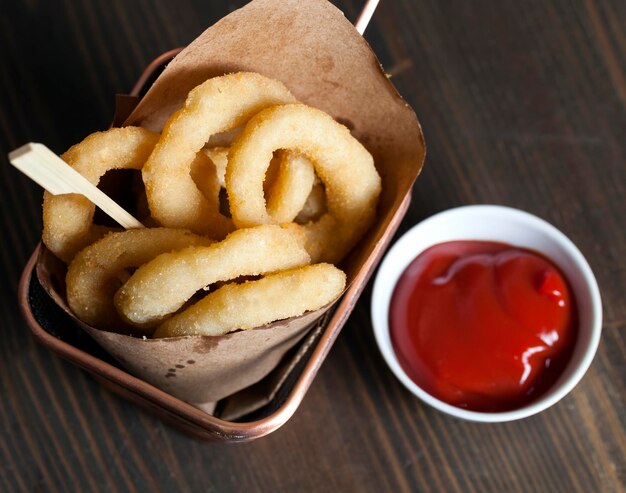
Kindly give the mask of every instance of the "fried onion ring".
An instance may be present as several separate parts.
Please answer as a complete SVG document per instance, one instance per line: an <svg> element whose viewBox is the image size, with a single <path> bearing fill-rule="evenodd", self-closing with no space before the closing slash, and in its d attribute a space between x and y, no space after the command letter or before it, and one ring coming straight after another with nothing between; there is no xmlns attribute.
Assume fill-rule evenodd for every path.
<svg viewBox="0 0 626 493"><path fill-rule="evenodd" d="M247 330L279 320L301 315L307 311L319 309L336 299L345 287L346 277L343 272L330 264L317 264L268 275L261 279L238 284L227 284L163 323L154 334L155 338L189 335L206 335L213 336L222 335L237 329Z"/></svg>
<svg viewBox="0 0 626 493"><path fill-rule="evenodd" d="M158 139L158 134L139 127L125 127L92 134L78 144L73 146L60 157L95 186L106 172L113 169L141 169L152 151ZM43 229L42 238L47 247L58 257L67 262L73 258L77 252L106 233L110 229L92 224L95 205L82 195L76 194L53 195L44 191L43 216Z"/></svg>
<svg viewBox="0 0 626 493"><path fill-rule="evenodd" d="M327 211L318 221L304 225L294 224L290 227L299 233L311 250L312 261L339 262L374 221L377 200L381 190L381 180L374 166L373 159L369 152L350 134L349 130L322 111L302 104L288 104L269 108L261 111L249 120L241 134L235 138L231 147L226 174L226 185L233 221L237 227L247 227L263 224L270 224L274 221L267 210L263 192L263 180L274 151L278 149L294 149L310 160L325 186L327 205Z"/></svg>
<svg viewBox="0 0 626 493"><path fill-rule="evenodd" d="M254 73L240 72L210 79L190 91L183 107L172 115L165 125L160 139L142 172L152 216L164 227L185 228L217 238L223 238L229 230L222 215L210 204L198 189L190 175L190 167L195 155L202 149L212 135L231 130L243 124L260 110L269 106L296 101L293 96L282 83Z"/></svg>
<svg viewBox="0 0 626 493"><path fill-rule="evenodd" d="M113 302L113 296L121 284L120 279L125 273L126 269L140 266L163 253L175 251L189 246L209 245L214 242L207 237L196 235L186 230L177 230L165 228L152 228L148 229L137 229L111 233L79 252L69 266L66 278L68 304L77 317L89 325L108 330L118 330L125 325L116 312Z"/></svg>
<svg viewBox="0 0 626 493"><path fill-rule="evenodd" d="M138 269L118 291L115 296L115 304L119 313L132 325L147 327L152 326L178 310L199 290L219 281L227 281L242 276L253 276L306 265L310 260L309 255L294 235L279 226L264 225L258 227L238 230L230 234L225 240L206 247L191 247L172 253L162 254Z"/></svg>

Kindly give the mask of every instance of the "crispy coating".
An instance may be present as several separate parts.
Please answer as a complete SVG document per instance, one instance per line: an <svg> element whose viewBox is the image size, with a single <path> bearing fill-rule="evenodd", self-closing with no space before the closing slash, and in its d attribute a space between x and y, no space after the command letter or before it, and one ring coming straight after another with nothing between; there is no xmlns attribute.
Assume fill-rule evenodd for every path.
<svg viewBox="0 0 626 493"><path fill-rule="evenodd" d="M221 154L216 160L214 154L207 149L202 149L191 163L190 175L198 189L202 194L213 211L212 216L212 228L216 233L219 239L223 238L226 233L232 232L235 228L231 218L223 213L220 201L220 196L225 168L225 164L220 161ZM220 168L223 164L224 169Z"/></svg>
<svg viewBox="0 0 626 493"><path fill-rule="evenodd" d="M288 150L280 150L278 156L278 167L273 181L269 187L267 195L267 212L274 224L288 223L294 220L303 207L312 189L315 178L314 167L308 159L294 151Z"/></svg>
<svg viewBox="0 0 626 493"><path fill-rule="evenodd" d="M140 266L162 253L175 251L189 246L208 245L214 242L207 237L196 235L186 230L178 230L163 228L153 228L151 229L137 229L111 233L79 252L69 266L66 278L68 303L73 312L85 323L102 329L119 330L124 326L114 307L113 296L121 284L120 278L126 274L126 269Z"/></svg>
<svg viewBox="0 0 626 493"><path fill-rule="evenodd" d="M227 281L242 276L254 276L305 265L310 262L309 255L294 235L279 226L271 225L265 225L257 227L238 230L230 234L225 240L206 247L191 247L172 253L162 254L138 269L118 291L115 296L115 305L119 313L131 324L141 326L154 325L178 310L199 290L219 281Z"/></svg>
<svg viewBox="0 0 626 493"><path fill-rule="evenodd" d="M139 127L125 127L92 134L63 154L61 158L92 183L97 185L101 177L108 171L114 169L141 169L152 151L158 139L158 134ZM43 216L43 229L42 238L47 247L58 257L67 262L73 258L77 252L107 232L109 228L93 225L92 221L96 206L82 195L76 194L53 195L44 191Z"/></svg>
<svg viewBox="0 0 626 493"><path fill-rule="evenodd" d="M305 224L309 222L318 220L326 211L326 199L324 187L321 181L316 177L314 184L307 198L303 207L294 220L297 224Z"/></svg>
<svg viewBox="0 0 626 493"><path fill-rule="evenodd" d="M172 115L165 125L160 139L142 171L149 205L154 218L164 227L185 228L217 238L223 238L228 231L221 220L221 216L198 189L190 175L190 167L195 156L205 145L212 135L229 131L243 124L260 110L273 105L295 101L294 97L281 82L253 73L240 72L210 79L190 91L183 107Z"/></svg>
<svg viewBox="0 0 626 493"><path fill-rule="evenodd" d="M278 150L272 159L266 173L264 184L264 192L267 199L267 207L268 213L272 218L274 224L288 223L294 220L303 209L307 200L311 193L316 178L313 167L309 160L296 152L288 150ZM203 150L213 164L221 187L225 187L225 176L228 159L229 147L211 147ZM199 180L194 179L199 188Z"/></svg>
<svg viewBox="0 0 626 493"><path fill-rule="evenodd" d="M226 185L233 221L238 228L273 223L266 207L263 191L263 180L274 151L278 149L294 149L310 160L317 174L325 186L327 211L318 221L304 225L291 224L291 228L304 238L305 244L315 246L310 251L313 262L323 261L337 263L344 257L374 221L377 201L381 190L381 180L374 166L372 155L350 134L348 129L320 110L296 103L271 107L261 111L248 121L241 134L235 138L231 147L226 174Z"/></svg>
<svg viewBox="0 0 626 493"><path fill-rule="evenodd" d="M154 337L171 337L187 335L204 335L217 336L239 329L246 330L279 320L301 315L307 311L319 309L336 299L345 287L346 277L343 272L330 264L317 264L268 275L261 279L240 284L227 284L207 296L181 313L165 321L155 332Z"/></svg>
<svg viewBox="0 0 626 493"><path fill-rule="evenodd" d="M228 158L229 147L212 147L210 148L205 148L203 151L211 160L215 168L218 183L221 188L225 188L225 175Z"/></svg>

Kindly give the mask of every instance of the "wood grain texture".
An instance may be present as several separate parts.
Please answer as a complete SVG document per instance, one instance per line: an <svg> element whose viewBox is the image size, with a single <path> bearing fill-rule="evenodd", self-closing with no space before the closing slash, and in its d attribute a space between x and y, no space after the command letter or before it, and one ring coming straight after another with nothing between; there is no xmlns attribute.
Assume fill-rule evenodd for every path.
<svg viewBox="0 0 626 493"><path fill-rule="evenodd" d="M0 491L463 491L538 491L617 492L626 490L626 260L626 65L625 2L610 0L503 2L483 1L383 0L365 34L399 90L420 116L428 146L428 158L401 231L435 212L463 204L494 203L521 208L551 221L576 243L590 262L602 290L605 324L599 351L586 377L570 395L545 413L512 424L482 425L453 420L422 405L395 380L376 349L369 316L370 289L366 291L295 416L280 430L251 444L230 446L200 443L184 436L105 390L79 370L34 344L19 314L15 295L19 274L41 233L41 190L9 166L5 153L28 141L42 141L59 154L91 132L106 128L112 116L114 93L128 91L149 61L164 51L188 43L206 27L245 2L191 1L24 0L5 4L0 21L0 182L2 207L0 381ZM335 1L353 21L361 2Z"/></svg>

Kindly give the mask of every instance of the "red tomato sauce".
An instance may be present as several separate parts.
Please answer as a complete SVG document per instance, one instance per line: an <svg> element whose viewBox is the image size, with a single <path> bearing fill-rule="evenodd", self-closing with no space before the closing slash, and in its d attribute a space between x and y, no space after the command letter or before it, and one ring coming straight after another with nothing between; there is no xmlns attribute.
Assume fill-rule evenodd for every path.
<svg viewBox="0 0 626 493"><path fill-rule="evenodd" d="M558 379L571 356L577 333L577 310L571 290L565 277L550 260L533 251L501 243L477 241L454 241L436 245L424 251L407 267L395 288L392 298L389 317L392 345L405 372L423 389L440 400L461 408L485 412L498 412L519 408L540 396Z"/></svg>

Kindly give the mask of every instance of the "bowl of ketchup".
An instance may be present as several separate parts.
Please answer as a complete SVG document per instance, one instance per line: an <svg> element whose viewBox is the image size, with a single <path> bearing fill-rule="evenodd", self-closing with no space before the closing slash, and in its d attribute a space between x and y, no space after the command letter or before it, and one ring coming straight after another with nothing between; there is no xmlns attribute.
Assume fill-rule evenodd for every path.
<svg viewBox="0 0 626 493"><path fill-rule="evenodd" d="M599 343L602 321L601 300L596 280L583 255L565 235L544 220L523 211L501 206L478 205L451 209L428 218L405 233L388 252L377 273L372 296L372 318L376 340L384 358L397 378L415 395L434 408L462 419L486 422L510 421L530 416L546 409L568 394L580 380L590 365Z"/></svg>

